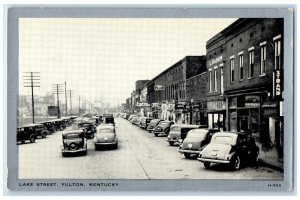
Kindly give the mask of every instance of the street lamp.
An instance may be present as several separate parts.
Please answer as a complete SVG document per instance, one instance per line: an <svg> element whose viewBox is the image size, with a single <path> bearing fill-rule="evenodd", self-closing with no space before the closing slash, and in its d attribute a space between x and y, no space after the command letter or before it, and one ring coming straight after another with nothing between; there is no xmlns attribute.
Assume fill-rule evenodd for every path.
<svg viewBox="0 0 300 200"><path fill-rule="evenodd" d="M193 108L194 100L192 97L191 101L190 110L190 124L192 124L193 112Z"/></svg>

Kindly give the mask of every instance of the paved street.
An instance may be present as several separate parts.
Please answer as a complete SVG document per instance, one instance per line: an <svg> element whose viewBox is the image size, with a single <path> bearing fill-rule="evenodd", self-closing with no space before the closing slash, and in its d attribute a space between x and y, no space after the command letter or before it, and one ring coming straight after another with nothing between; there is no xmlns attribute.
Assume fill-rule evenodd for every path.
<svg viewBox="0 0 300 200"><path fill-rule="evenodd" d="M19 149L19 178L22 179L116 179L255 179L282 180L283 174L268 168L260 166L257 169L253 167L244 168L238 171L232 171L219 165L214 166L209 170L205 169L202 163L194 159L187 159L177 151L178 146L170 146L166 141L166 137L154 137L154 135L143 130L124 119L120 118L116 118L116 131L119 138L119 148L116 150L95 151L92 138L88 140L88 152L86 156L66 157L62 157L60 149L62 142L61 132L57 132L49 136L45 139L39 139L33 144L28 143L18 145Z"/></svg>

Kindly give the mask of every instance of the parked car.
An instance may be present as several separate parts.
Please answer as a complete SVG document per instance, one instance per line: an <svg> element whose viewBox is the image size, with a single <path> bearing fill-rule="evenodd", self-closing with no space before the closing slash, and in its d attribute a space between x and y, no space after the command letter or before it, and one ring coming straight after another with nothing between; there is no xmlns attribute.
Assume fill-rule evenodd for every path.
<svg viewBox="0 0 300 200"><path fill-rule="evenodd" d="M137 116L133 114L132 114L128 117L128 121L130 121L135 117Z"/></svg>
<svg viewBox="0 0 300 200"><path fill-rule="evenodd" d="M142 119L140 125L141 128L146 129L147 129L147 128L149 125L151 120L152 120L154 119L150 117L146 117Z"/></svg>
<svg viewBox="0 0 300 200"><path fill-rule="evenodd" d="M132 118L130 122L133 124L135 124L137 121L138 117L136 116Z"/></svg>
<svg viewBox="0 0 300 200"><path fill-rule="evenodd" d="M34 143L36 139L36 134L32 126L28 126L26 125L24 126L18 127L17 130L17 143L19 142L24 143L28 140L30 143Z"/></svg>
<svg viewBox="0 0 300 200"><path fill-rule="evenodd" d="M190 158L192 154L196 155L198 157L201 150L209 143L211 139L213 134L220 131L219 129L194 129L190 130L180 146L178 151L182 154L187 158Z"/></svg>
<svg viewBox="0 0 300 200"><path fill-rule="evenodd" d="M80 122L82 123L78 123L78 129L80 129L84 130L84 134L86 138L90 139L93 138L95 133L96 133L96 129L95 127L92 123L88 122Z"/></svg>
<svg viewBox="0 0 300 200"><path fill-rule="evenodd" d="M139 115L137 118L136 116L136 120L134 120L133 124L138 126L139 122L140 124L141 118Z"/></svg>
<svg viewBox="0 0 300 200"><path fill-rule="evenodd" d="M140 117L138 120L136 125L139 127L141 127L141 125L142 121L146 119L146 117Z"/></svg>
<svg viewBox="0 0 300 200"><path fill-rule="evenodd" d="M223 132L218 132L213 135L210 143L201 151L199 155L198 160L204 163L205 168L210 168L211 163L220 163L229 164L235 170L240 169L241 165L248 163L246 162L254 163L258 161L259 149L250 133L245 133Z"/></svg>
<svg viewBox="0 0 300 200"><path fill-rule="evenodd" d="M63 120L61 119L53 119L55 120L50 120L50 122L52 122L56 131L62 130L66 128L66 125L65 125Z"/></svg>
<svg viewBox="0 0 300 200"><path fill-rule="evenodd" d="M154 128L153 132L156 137L159 135L163 134L164 135L168 135L170 131L170 127L174 124L174 122L168 121L162 121Z"/></svg>
<svg viewBox="0 0 300 200"><path fill-rule="evenodd" d="M113 125L99 125L97 128L97 132L94 138L95 150L96 150L100 147L106 146L110 146L116 148L118 147L118 138L116 134L115 129Z"/></svg>
<svg viewBox="0 0 300 200"><path fill-rule="evenodd" d="M154 119L152 120L151 120L147 128L147 131L152 132L157 125L162 121L164 120L160 119Z"/></svg>
<svg viewBox="0 0 300 200"><path fill-rule="evenodd" d="M103 117L103 123L106 124L113 124L114 125L115 124L113 115L107 115Z"/></svg>
<svg viewBox="0 0 300 200"><path fill-rule="evenodd" d="M200 125L182 124L174 124L171 128L170 134L169 134L167 138L167 142L169 142L170 146L172 146L176 143L181 144L184 139L185 139L188 132L193 129L203 128L207 128L207 126L205 125Z"/></svg>
<svg viewBox="0 0 300 200"><path fill-rule="evenodd" d="M55 132L56 130L54 123L51 121L46 121L44 122L40 122L40 124L43 124L49 132L49 134L51 134Z"/></svg>
<svg viewBox="0 0 300 200"><path fill-rule="evenodd" d="M86 155L87 153L87 141L83 130L71 130L69 131L63 131L62 136L62 147L61 145L62 156L66 156L72 154L79 154Z"/></svg>

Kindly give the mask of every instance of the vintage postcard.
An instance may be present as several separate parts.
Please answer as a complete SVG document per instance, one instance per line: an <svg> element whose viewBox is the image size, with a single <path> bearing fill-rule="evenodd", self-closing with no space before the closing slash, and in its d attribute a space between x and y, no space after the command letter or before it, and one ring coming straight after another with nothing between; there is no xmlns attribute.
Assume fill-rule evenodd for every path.
<svg viewBox="0 0 300 200"><path fill-rule="evenodd" d="M7 37L8 50L7 67L8 108L7 119L7 185L10 191L173 191L240 191L293 192L294 161L293 157L294 143L294 84L293 80L294 72L294 7L264 8L198 8L194 7L162 8L66 8L45 7L8 8Z"/></svg>

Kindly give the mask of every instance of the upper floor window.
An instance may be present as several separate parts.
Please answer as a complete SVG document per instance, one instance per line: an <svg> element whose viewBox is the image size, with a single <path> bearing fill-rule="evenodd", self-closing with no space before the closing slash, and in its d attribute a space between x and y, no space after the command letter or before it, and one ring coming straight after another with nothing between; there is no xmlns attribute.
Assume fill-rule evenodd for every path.
<svg viewBox="0 0 300 200"><path fill-rule="evenodd" d="M280 36L278 39L274 41L275 45L274 44L275 48L275 70L280 69L281 67L281 43Z"/></svg>
<svg viewBox="0 0 300 200"><path fill-rule="evenodd" d="M230 59L230 82L233 83L234 81L234 57Z"/></svg>
<svg viewBox="0 0 300 200"><path fill-rule="evenodd" d="M260 75L266 75L266 45L262 45L261 48L261 64Z"/></svg>
<svg viewBox="0 0 300 200"><path fill-rule="evenodd" d="M215 68L214 71L214 91L217 91L217 68Z"/></svg>
<svg viewBox="0 0 300 200"><path fill-rule="evenodd" d="M223 65L221 65L220 68L220 86L221 94L225 93L224 92L223 77L224 77L223 70Z"/></svg>
<svg viewBox="0 0 300 200"><path fill-rule="evenodd" d="M252 50L249 50L249 68L248 77L251 78L253 77L254 71L254 49L250 49Z"/></svg>
<svg viewBox="0 0 300 200"><path fill-rule="evenodd" d="M209 92L212 92L212 69L209 69Z"/></svg>
<svg viewBox="0 0 300 200"><path fill-rule="evenodd" d="M244 60L244 56L245 55L241 54L239 56L239 79L242 80L243 80L244 66L243 67Z"/></svg>

